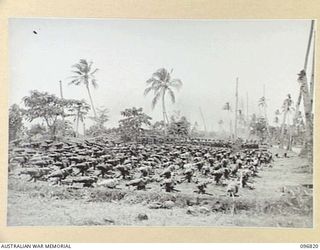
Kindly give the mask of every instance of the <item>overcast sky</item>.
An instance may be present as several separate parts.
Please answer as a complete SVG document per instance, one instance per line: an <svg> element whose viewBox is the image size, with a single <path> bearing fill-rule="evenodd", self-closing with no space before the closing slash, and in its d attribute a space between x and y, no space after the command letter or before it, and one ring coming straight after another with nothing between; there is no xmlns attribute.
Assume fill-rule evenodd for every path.
<svg viewBox="0 0 320 250"><path fill-rule="evenodd" d="M271 20L267 21L211 20L119 20L97 19L22 19L10 19L9 27L10 85L9 104L20 103L22 97L28 95L30 90L45 91L59 95L59 79L63 82L64 98L89 99L84 86L69 86L72 65L76 63L82 58L92 62L99 70L96 75L99 87L92 90L95 107L104 106L110 110L110 120L106 126L111 127L117 126L121 110L132 106L140 107L155 120L161 120L161 104L152 111L151 106L152 95L144 98L143 93L146 86L146 80L159 68L173 69L173 77L181 79L183 83L182 89L176 93L176 103L172 104L168 97L166 102L169 115L175 110L180 110L193 124L196 120L202 127L202 122L199 109L201 107L209 130L218 128L218 121L222 119L227 120L227 113L221 109L225 103L229 102L234 106L236 77L239 77L239 105L246 107L246 92L249 97L249 113L259 113L258 100L263 95L263 85L265 85L269 120L273 120L275 110L280 108L284 99L289 92L296 101L298 92L297 74L303 67L310 26L310 20Z"/></svg>

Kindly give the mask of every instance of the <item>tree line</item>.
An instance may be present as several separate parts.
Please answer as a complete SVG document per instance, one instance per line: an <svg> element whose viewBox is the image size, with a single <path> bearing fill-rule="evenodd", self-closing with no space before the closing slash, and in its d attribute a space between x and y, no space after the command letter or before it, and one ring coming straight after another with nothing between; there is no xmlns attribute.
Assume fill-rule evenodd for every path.
<svg viewBox="0 0 320 250"><path fill-rule="evenodd" d="M85 125L85 119L88 118L94 122L87 130L84 125L83 131L85 136L99 136L111 132L115 132L119 134L123 140L128 141L137 140L140 135L141 137L146 129L151 130L159 134L189 137L191 132L196 133L185 116L178 117L172 116L169 118L166 108L166 95L170 97L172 103L175 103L175 90L179 90L183 82L179 79L172 78L173 70L169 71L165 68L161 68L152 74L151 78L146 81L147 86L144 92L145 97L150 91L154 94L151 105L153 109L161 100L163 116L163 120L152 123L152 118L143 112L142 108L131 107L120 112L123 118L119 120L119 124L117 128L107 129L105 125L109 118L109 109L104 107L96 108L94 102L91 92L91 87L97 88L98 84L95 75L98 69L93 67L93 63L81 58L77 64L72 65L71 78L70 85L85 87L89 97L90 105L83 99L80 100L63 98L61 89L61 97L45 92L40 92L36 90L32 90L29 95L24 97L22 100L24 107L20 107L16 104L12 105L9 110L9 141L15 140L25 136L31 138L35 135L42 135L46 134L54 139L58 136L70 136L79 137L79 124ZM28 129L24 124L24 120L32 124ZM93 112L93 116L88 116L91 109ZM42 123L32 123L37 120Z"/></svg>

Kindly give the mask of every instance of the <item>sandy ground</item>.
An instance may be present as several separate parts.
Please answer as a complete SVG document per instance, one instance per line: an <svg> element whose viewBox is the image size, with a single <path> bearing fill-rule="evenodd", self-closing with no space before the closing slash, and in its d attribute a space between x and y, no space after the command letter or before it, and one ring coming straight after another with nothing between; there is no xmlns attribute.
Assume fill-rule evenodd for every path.
<svg viewBox="0 0 320 250"><path fill-rule="evenodd" d="M225 187L210 185L207 192L212 195L199 195L194 193L194 185L186 183L180 184L177 188L184 191L170 195L176 200L177 205L170 209L151 209L147 206L152 196L168 195L156 185L152 186L150 191L129 191L124 198L119 200L99 201L92 199L92 194L96 188L86 188L68 196L66 187L50 186L46 182L28 183L25 178L9 175L8 204L8 213L7 222L8 226L61 226L65 225L94 226L115 226L119 225L136 226L199 226L228 227L232 226L261 227L312 227L312 189L302 186L312 184L312 175L306 166L306 160L300 158L294 153L289 153L290 158L277 158L272 168L264 168L254 180L255 190L240 189L239 195L236 199L236 209L234 215L231 208L232 200L225 195ZM230 205L225 211L212 212L212 205L218 200L226 201ZM192 200L192 207L178 205L178 201L184 195ZM146 214L148 219L138 219L139 214Z"/></svg>

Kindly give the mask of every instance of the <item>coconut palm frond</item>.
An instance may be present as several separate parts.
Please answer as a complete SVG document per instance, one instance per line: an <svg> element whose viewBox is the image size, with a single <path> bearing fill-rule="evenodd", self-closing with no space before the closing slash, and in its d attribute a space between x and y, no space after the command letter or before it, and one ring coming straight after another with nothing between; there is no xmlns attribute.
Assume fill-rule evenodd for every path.
<svg viewBox="0 0 320 250"><path fill-rule="evenodd" d="M100 69L97 68L93 70L90 74L92 76Z"/></svg>
<svg viewBox="0 0 320 250"><path fill-rule="evenodd" d="M83 69L82 65L81 65L77 63L77 64L72 65L72 68L76 68L77 69L81 72L83 71Z"/></svg>
<svg viewBox="0 0 320 250"><path fill-rule="evenodd" d="M95 88L99 87L98 86L96 79L92 78L94 79L91 79L91 85Z"/></svg>
<svg viewBox="0 0 320 250"><path fill-rule="evenodd" d="M162 82L158 80L155 79L152 83L151 86L154 88L159 88L157 87L162 86Z"/></svg>
<svg viewBox="0 0 320 250"><path fill-rule="evenodd" d="M157 84L159 85L152 86L154 91L154 93L156 93L160 90L166 88L161 84Z"/></svg>
<svg viewBox="0 0 320 250"><path fill-rule="evenodd" d="M164 68L160 68L155 72L152 75L146 82L149 86L144 90L144 94L145 96L151 91L155 92L154 93L154 97L152 101L152 108L153 110L161 97L165 98L163 97L168 90L172 103L175 103L175 98L174 89L179 89L182 85L182 81L178 79L171 79L171 75L173 71L173 69L170 71ZM163 100L163 106L165 105L164 98Z"/></svg>
<svg viewBox="0 0 320 250"><path fill-rule="evenodd" d="M167 73L165 77L164 82L169 83L170 83L171 79L171 75L167 70Z"/></svg>
<svg viewBox="0 0 320 250"><path fill-rule="evenodd" d="M155 78L157 78L161 81L165 81L166 77L167 79L168 72L165 68L162 68L158 69L155 73L154 72L152 76Z"/></svg>
<svg viewBox="0 0 320 250"><path fill-rule="evenodd" d="M84 73L79 70L74 70L70 72L77 74L78 75L84 75L82 74Z"/></svg>
<svg viewBox="0 0 320 250"><path fill-rule="evenodd" d="M68 83L70 85L74 84L75 85L80 85L81 83L81 81L79 79L75 79Z"/></svg>
<svg viewBox="0 0 320 250"><path fill-rule="evenodd" d="M222 108L224 110L231 111L231 107L229 102L226 102Z"/></svg>
<svg viewBox="0 0 320 250"><path fill-rule="evenodd" d="M154 97L152 101L152 109L154 109L157 103L161 96L161 92L159 91Z"/></svg>
<svg viewBox="0 0 320 250"><path fill-rule="evenodd" d="M86 59L80 59L79 63L80 61L80 65L81 64L85 65L87 68L88 64L88 63Z"/></svg>
<svg viewBox="0 0 320 250"><path fill-rule="evenodd" d="M82 77L79 75L73 75L71 76L66 77L72 79L78 79Z"/></svg>
<svg viewBox="0 0 320 250"><path fill-rule="evenodd" d="M150 78L145 82L148 84L153 83L156 79L152 77Z"/></svg>
<svg viewBox="0 0 320 250"><path fill-rule="evenodd" d="M91 60L90 63L89 62L87 69L88 67L88 72L92 71L91 70L91 69L93 62Z"/></svg>
<svg viewBox="0 0 320 250"><path fill-rule="evenodd" d="M153 87L151 86L149 87L147 87L144 91L144 96L146 96L152 89L153 91Z"/></svg>
<svg viewBox="0 0 320 250"><path fill-rule="evenodd" d="M266 107L267 106L265 97L264 96L260 98L258 102L258 106L261 107Z"/></svg>
<svg viewBox="0 0 320 250"><path fill-rule="evenodd" d="M171 90L173 89L167 88L167 90L171 98L172 103L175 103L175 95L173 91Z"/></svg>
<svg viewBox="0 0 320 250"><path fill-rule="evenodd" d="M169 85L179 90L182 86L183 84L181 80L179 79L175 79L171 80Z"/></svg>

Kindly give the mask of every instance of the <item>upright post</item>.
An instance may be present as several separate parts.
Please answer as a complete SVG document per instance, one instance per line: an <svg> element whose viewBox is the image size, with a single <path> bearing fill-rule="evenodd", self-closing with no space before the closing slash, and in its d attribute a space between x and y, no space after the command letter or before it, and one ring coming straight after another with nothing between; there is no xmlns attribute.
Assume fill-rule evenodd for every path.
<svg viewBox="0 0 320 250"><path fill-rule="evenodd" d="M236 81L236 91L235 98L236 96L235 107L235 125L234 129L236 130L234 132L235 138L233 139L237 140L237 127L238 123L237 125L238 117L238 82L239 80L237 76Z"/></svg>
<svg viewBox="0 0 320 250"><path fill-rule="evenodd" d="M63 121L62 128L63 126L62 131L63 137L65 134L65 119L64 112L64 108L62 108L62 123ZM60 79L59 83L60 87L60 96L63 101L63 91L62 86L62 82Z"/></svg>

